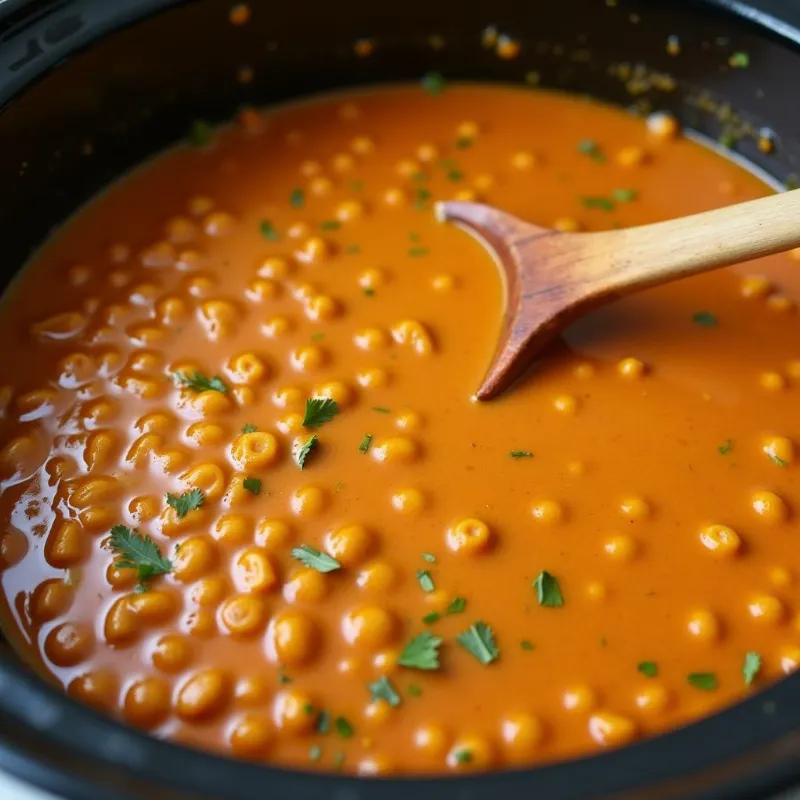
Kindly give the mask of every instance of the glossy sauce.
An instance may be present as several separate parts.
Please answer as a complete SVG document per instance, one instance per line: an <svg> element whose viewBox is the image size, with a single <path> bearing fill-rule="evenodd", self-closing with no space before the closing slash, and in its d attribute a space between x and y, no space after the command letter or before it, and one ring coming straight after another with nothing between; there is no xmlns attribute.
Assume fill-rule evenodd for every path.
<svg viewBox="0 0 800 800"><path fill-rule="evenodd" d="M181 146L119 182L49 241L7 296L0 327L7 353L1 363L2 589L23 652L74 695L164 737L244 757L300 767L378 773L488 769L579 755L676 727L737 700L799 665L797 467L800 325L793 306L800 280L790 255L694 278L622 301L578 323L524 382L498 401L480 405L471 399L494 347L502 312L501 280L490 257L464 233L434 221L433 200L482 199L544 226L591 230L656 221L768 193L756 178L683 137L667 117L645 121L590 102L542 92L465 85L430 94L415 86L324 98L261 116L249 111L201 147ZM136 590L136 570L116 568L108 533L117 524L150 536L172 569ZM407 644L425 632L439 638L437 670L398 665ZM335 399L340 413L315 429L303 426L306 402L312 396ZM301 544L329 554L340 568L322 573L290 556ZM180 517L164 497L200 488L203 504ZM293 457L314 433L319 440L300 470ZM197 372L221 391L175 380ZM478 649L478 658L455 640L463 632Z"/></svg>

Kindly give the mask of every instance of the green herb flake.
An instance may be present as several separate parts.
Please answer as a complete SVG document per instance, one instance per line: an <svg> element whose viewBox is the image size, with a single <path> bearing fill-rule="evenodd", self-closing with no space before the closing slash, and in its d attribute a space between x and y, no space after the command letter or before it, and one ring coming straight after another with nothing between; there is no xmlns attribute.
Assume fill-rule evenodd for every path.
<svg viewBox="0 0 800 800"><path fill-rule="evenodd" d="M715 673L690 673L687 677L687 682L694 687L704 691L713 691L717 689L719 684Z"/></svg>
<svg viewBox="0 0 800 800"><path fill-rule="evenodd" d="M749 53L743 51L739 51L732 54L729 58L728 63L733 68L745 68L749 67L750 61Z"/></svg>
<svg viewBox="0 0 800 800"><path fill-rule="evenodd" d="M431 95L439 95L446 89L446 81L443 75L440 72L434 71L424 75L421 81L421 86L424 92Z"/></svg>
<svg viewBox="0 0 800 800"><path fill-rule="evenodd" d="M752 651L746 653L742 669L745 685L748 686L752 685L759 673L762 667L762 659L759 653Z"/></svg>
<svg viewBox="0 0 800 800"><path fill-rule="evenodd" d="M337 733L341 738L346 739L351 738L354 734L354 730L350 722L346 718L339 716L334 720L334 726Z"/></svg>
<svg viewBox="0 0 800 800"><path fill-rule="evenodd" d="M277 678L279 684L284 685L291 683L292 681L291 677L287 675L282 671L280 671Z"/></svg>
<svg viewBox="0 0 800 800"><path fill-rule="evenodd" d="M294 188L290 194L290 205L296 209L302 209L305 204L305 191L301 188Z"/></svg>
<svg viewBox="0 0 800 800"><path fill-rule="evenodd" d="M315 731L320 734L327 734L330 729L330 713L326 710L321 710L319 713L315 722Z"/></svg>
<svg viewBox="0 0 800 800"><path fill-rule="evenodd" d="M316 331L310 337L312 341L317 342L323 340L325 336L324 332L320 331Z"/></svg>
<svg viewBox="0 0 800 800"><path fill-rule="evenodd" d="M375 289L368 287L363 289L363 294L368 297L372 297L376 295Z"/></svg>
<svg viewBox="0 0 800 800"><path fill-rule="evenodd" d="M463 136L456 139L455 144L456 149L466 149L470 148L473 144L473 138Z"/></svg>
<svg viewBox="0 0 800 800"><path fill-rule="evenodd" d="M441 619L441 613L434 611L429 613L422 617L422 622L427 625L433 624Z"/></svg>
<svg viewBox="0 0 800 800"><path fill-rule="evenodd" d="M533 651L535 648L534 644L528 640L524 639L520 643L521 648L526 651Z"/></svg>
<svg viewBox="0 0 800 800"><path fill-rule="evenodd" d="M517 451L511 451L509 454L511 458L515 459L519 459L532 458L534 454L530 451L524 451L521 450Z"/></svg>
<svg viewBox="0 0 800 800"><path fill-rule="evenodd" d="M341 222L337 220L324 220L320 225L320 229L323 231L330 231L339 230L342 226Z"/></svg>
<svg viewBox="0 0 800 800"><path fill-rule="evenodd" d="M418 685L414 684L407 685L406 691L408 695L416 697L420 696L422 693L422 689Z"/></svg>
<svg viewBox="0 0 800 800"><path fill-rule="evenodd" d="M638 192L633 189L615 189L612 193L613 200L622 203L627 203L636 200L638 196Z"/></svg>
<svg viewBox="0 0 800 800"><path fill-rule="evenodd" d="M429 570L417 570L417 579L420 586L424 592L429 593L435 591L435 585Z"/></svg>
<svg viewBox="0 0 800 800"><path fill-rule="evenodd" d="M456 637L456 641L483 665L488 665L498 658L499 652L492 629L482 621L478 621Z"/></svg>
<svg viewBox="0 0 800 800"><path fill-rule="evenodd" d="M299 561L305 566L322 573L328 573L341 568L341 563L326 553L317 550L304 544L291 550L291 557Z"/></svg>
<svg viewBox="0 0 800 800"><path fill-rule="evenodd" d="M380 413L387 414L391 413L391 409L387 407L378 406L374 406L373 405L372 410L377 412Z"/></svg>
<svg viewBox="0 0 800 800"><path fill-rule="evenodd" d="M262 237L268 241L277 241L281 238L278 233L271 223L267 220L261 220L259 227Z"/></svg>
<svg viewBox="0 0 800 800"><path fill-rule="evenodd" d="M373 440L373 436L370 434L365 434L358 448L360 452L366 454L369 450Z"/></svg>
<svg viewBox="0 0 800 800"><path fill-rule="evenodd" d="M335 400L325 397L313 397L307 399L303 421L303 426L307 428L317 428L333 419L339 412L339 407Z"/></svg>
<svg viewBox="0 0 800 800"><path fill-rule="evenodd" d="M319 745L315 744L315 745L310 746L308 753L309 760L314 761L318 761L321 757L322 753L322 749Z"/></svg>
<svg viewBox="0 0 800 800"><path fill-rule="evenodd" d="M178 383L196 392L211 391L216 391L225 394L228 392L228 387L220 377L216 376L210 378L195 370L191 375L182 372L178 372L174 374Z"/></svg>
<svg viewBox="0 0 800 800"><path fill-rule="evenodd" d="M353 191L362 191L364 188L364 182L360 180L355 180L350 182L350 189Z"/></svg>
<svg viewBox="0 0 800 800"><path fill-rule="evenodd" d="M431 191L423 187L417 187L415 191L414 208L418 210L427 208L427 203L432 197Z"/></svg>
<svg viewBox="0 0 800 800"><path fill-rule="evenodd" d="M563 595L562 595L559 584L556 578L546 571L542 571L532 583L536 591L537 599L540 606L549 607L560 607L564 605Z"/></svg>
<svg viewBox="0 0 800 800"><path fill-rule="evenodd" d="M718 318L710 312L706 311L701 311L696 313L692 317L692 322L701 327L716 327L718 324Z"/></svg>
<svg viewBox="0 0 800 800"><path fill-rule="evenodd" d="M656 662L652 661L642 661L637 666L637 670L646 677L651 678L657 677L658 673L658 666Z"/></svg>
<svg viewBox="0 0 800 800"><path fill-rule="evenodd" d="M250 423L245 423L241 430L242 433L250 433L255 432L259 429L254 424Z"/></svg>
<svg viewBox="0 0 800 800"><path fill-rule="evenodd" d="M122 569L126 568L135 569L140 586L146 590L145 582L155 577L171 572L172 564L170 560L162 556L156 543L147 535L143 536L123 525L114 525L110 532L110 546L117 556L113 566Z"/></svg>
<svg viewBox="0 0 800 800"><path fill-rule="evenodd" d="M580 201L583 206L588 209L599 209L608 212L615 210L615 204L613 200L602 196L585 196L580 198Z"/></svg>
<svg viewBox="0 0 800 800"><path fill-rule="evenodd" d="M445 611L446 614L451 615L463 612L466 608L467 602L465 598L457 596L450 603Z"/></svg>
<svg viewBox="0 0 800 800"><path fill-rule="evenodd" d="M781 458L775 454L771 452L767 452L767 454L774 463L780 467L784 468L788 467L789 462Z"/></svg>
<svg viewBox="0 0 800 800"><path fill-rule="evenodd" d="M186 491L180 495L166 493L166 499L167 505L175 510L177 517L180 519L184 518L190 511L199 509L203 505L205 498L203 491L197 488Z"/></svg>
<svg viewBox="0 0 800 800"><path fill-rule="evenodd" d="M733 447L733 441L729 438L724 444L717 447L717 449L720 455L726 455L732 451Z"/></svg>
<svg viewBox="0 0 800 800"><path fill-rule="evenodd" d="M304 468L307 459L310 454L318 445L318 436L315 433L304 442L306 443L293 445L292 450L292 457L296 464L300 469Z"/></svg>
<svg viewBox="0 0 800 800"><path fill-rule="evenodd" d="M196 147L202 147L207 145L211 142L213 134L213 128L211 124L201 119L193 120L190 128L189 137L191 144Z"/></svg>
<svg viewBox="0 0 800 800"><path fill-rule="evenodd" d="M243 484L243 488L255 495L259 495L261 491L262 483L261 479L253 477L248 477L244 479Z"/></svg>
<svg viewBox="0 0 800 800"><path fill-rule="evenodd" d="M462 172L456 169L450 169L446 174L446 176L449 181L456 182L463 180L464 176Z"/></svg>
<svg viewBox="0 0 800 800"><path fill-rule="evenodd" d="M589 156L590 158L598 163L606 163L606 158L597 142L590 140L584 140L578 143L578 151L583 154Z"/></svg>
<svg viewBox="0 0 800 800"><path fill-rule="evenodd" d="M408 255L411 257L422 257L429 254L429 250L427 248L419 247L415 247L408 250Z"/></svg>
<svg viewBox="0 0 800 800"><path fill-rule="evenodd" d="M439 648L442 643L443 639L429 632L423 632L410 640L403 650L398 660L399 665L409 668L423 670L439 670Z"/></svg>
<svg viewBox="0 0 800 800"><path fill-rule="evenodd" d="M401 699L396 689L391 682L386 676L382 676L375 682L367 685L372 700L376 701L383 698L391 707L396 707L400 705Z"/></svg>
<svg viewBox="0 0 800 800"><path fill-rule="evenodd" d="M461 764L467 764L471 762L473 757L471 751L467 749L460 749L455 751L453 755L455 762Z"/></svg>
<svg viewBox="0 0 800 800"><path fill-rule="evenodd" d="M422 557L426 562L434 564L438 562L436 558L433 554L427 552L423 552Z"/></svg>

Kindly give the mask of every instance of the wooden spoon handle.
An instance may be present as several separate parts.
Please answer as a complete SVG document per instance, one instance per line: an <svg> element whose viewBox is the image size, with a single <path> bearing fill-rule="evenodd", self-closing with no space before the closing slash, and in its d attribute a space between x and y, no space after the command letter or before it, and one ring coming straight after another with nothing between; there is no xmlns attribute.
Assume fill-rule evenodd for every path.
<svg viewBox="0 0 800 800"><path fill-rule="evenodd" d="M596 280L625 286L629 290L657 284L709 270L791 249L800 246L800 190L795 190L671 221L592 235L591 256L605 267L595 275Z"/></svg>

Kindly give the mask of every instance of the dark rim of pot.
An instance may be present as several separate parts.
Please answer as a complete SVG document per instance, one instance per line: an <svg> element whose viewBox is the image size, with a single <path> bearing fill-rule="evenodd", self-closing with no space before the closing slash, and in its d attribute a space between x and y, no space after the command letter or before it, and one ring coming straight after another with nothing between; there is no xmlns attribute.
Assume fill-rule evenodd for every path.
<svg viewBox="0 0 800 800"><path fill-rule="evenodd" d="M800 779L800 675L792 676L719 713L678 730L607 753L525 769L457 777L357 778L337 775L299 772L266 765L245 763L158 740L81 705L27 671L0 660L0 768L64 797L91 800L117 797L182 798L330 797L345 800L406 800L410 790L421 797L476 798L499 794L513 796L532 791L560 800L573 797L763 797ZM18 70L9 71L0 36L0 76L8 76L0 87L0 108L72 53L155 12L181 4L187 0L110 0L92 4L91 22L76 29L65 29L62 38ZM748 21L759 33L800 45L800 29L739 0L695 0ZM8 0L4 9L0 3L0 24L26 5L26 0Z"/></svg>

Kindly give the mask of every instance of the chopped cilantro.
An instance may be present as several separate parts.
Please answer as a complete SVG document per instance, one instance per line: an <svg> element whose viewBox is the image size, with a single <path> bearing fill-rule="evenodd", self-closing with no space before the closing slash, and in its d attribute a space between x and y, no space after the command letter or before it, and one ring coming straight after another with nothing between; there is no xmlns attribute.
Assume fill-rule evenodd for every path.
<svg viewBox="0 0 800 800"><path fill-rule="evenodd" d="M531 641L525 639L520 642L521 648L526 651L532 651L536 648Z"/></svg>
<svg viewBox="0 0 800 800"><path fill-rule="evenodd" d="M190 511L198 509L202 506L205 498L203 491L199 488L195 488L178 495L167 493L166 498L167 505L174 509L178 518L182 520Z"/></svg>
<svg viewBox="0 0 800 800"><path fill-rule="evenodd" d="M294 444L292 448L292 453L293 459L299 468L303 469L307 459L310 454L316 447L318 443L318 436L315 433L302 444Z"/></svg>
<svg viewBox="0 0 800 800"><path fill-rule="evenodd" d="M322 750L320 745L316 744L309 747L308 756L311 761L316 761L320 759L322 754Z"/></svg>
<svg viewBox="0 0 800 800"><path fill-rule="evenodd" d="M456 139L455 144L456 149L467 149L473 145L473 138L463 136Z"/></svg>
<svg viewBox="0 0 800 800"><path fill-rule="evenodd" d="M320 229L325 231L339 230L342 226L341 222L337 220L324 220L320 225Z"/></svg>
<svg viewBox="0 0 800 800"><path fill-rule="evenodd" d="M578 151L583 154L588 155L590 158L598 163L605 163L606 158L597 142L590 140L583 140L578 145Z"/></svg>
<svg viewBox="0 0 800 800"><path fill-rule="evenodd" d="M707 311L701 311L696 313L692 317L692 321L696 324L703 327L715 327L718 323L718 317Z"/></svg>
<svg viewBox="0 0 800 800"><path fill-rule="evenodd" d="M615 210L615 205L614 201L608 198L600 196L585 196L580 198L580 202L585 208L592 209L599 209L608 212Z"/></svg>
<svg viewBox="0 0 800 800"><path fill-rule="evenodd" d="M417 570L417 579L420 586L427 594L435 590L435 585L433 580L429 571L425 570Z"/></svg>
<svg viewBox="0 0 800 800"><path fill-rule="evenodd" d="M421 85L424 92L431 95L439 95L446 89L446 81L443 75L439 72L433 71L424 75L421 81Z"/></svg>
<svg viewBox="0 0 800 800"><path fill-rule="evenodd" d="M784 468L788 467L788 462L778 456L772 452L767 451L767 453L771 460L777 465Z"/></svg>
<svg viewBox="0 0 800 800"><path fill-rule="evenodd" d="M373 701L381 699L385 700L391 707L396 707L400 705L401 701L400 696L391 682L386 676L382 676L376 681L367 685L370 694Z"/></svg>
<svg viewBox="0 0 800 800"><path fill-rule="evenodd" d="M421 688L415 684L411 684L407 686L406 692L411 696L421 696L422 692Z"/></svg>
<svg viewBox="0 0 800 800"><path fill-rule="evenodd" d="M408 255L412 257L421 257L429 254L429 250L427 248L419 247L415 247L408 250Z"/></svg>
<svg viewBox="0 0 800 800"><path fill-rule="evenodd" d="M299 561L305 566L322 573L326 573L334 571L341 568L341 563L327 554L304 544L291 550L291 557Z"/></svg>
<svg viewBox="0 0 800 800"><path fill-rule="evenodd" d="M625 203L634 201L638 196L637 190L631 189L615 189L612 193L612 198L618 202Z"/></svg>
<svg viewBox="0 0 800 800"><path fill-rule="evenodd" d="M649 678L657 677L658 673L658 666L656 662L652 661L646 661L638 663L637 670L645 676Z"/></svg>
<svg viewBox="0 0 800 800"><path fill-rule="evenodd" d="M462 180L464 176L463 173L456 169L449 169L446 175L447 179L453 182L457 182Z"/></svg>
<svg viewBox="0 0 800 800"><path fill-rule="evenodd" d="M246 423L241 430L242 433L250 433L255 432L259 429L254 424L250 423Z"/></svg>
<svg viewBox="0 0 800 800"><path fill-rule="evenodd" d="M363 294L368 297L372 297L376 295L375 289L371 288L372 287L368 287L363 289Z"/></svg>
<svg viewBox="0 0 800 800"><path fill-rule="evenodd" d="M360 452L366 454L370 448L373 438L372 434L365 434L358 448Z"/></svg>
<svg viewBox="0 0 800 800"><path fill-rule="evenodd" d="M319 427L323 424L332 420L339 412L339 407L335 400L325 397L313 397L306 400L305 414L302 423L304 427L313 429Z"/></svg>
<svg viewBox="0 0 800 800"><path fill-rule="evenodd" d="M486 666L498 658L499 652L492 629L482 621L478 621L456 637L456 641L482 664Z"/></svg>
<svg viewBox="0 0 800 800"><path fill-rule="evenodd" d="M135 569L140 588L146 591L145 582L154 577L169 573L172 569L172 564L170 560L162 556L155 542L147 535L143 536L123 525L114 525L110 533L110 545L112 550L116 552L117 557L114 563L115 567Z"/></svg>
<svg viewBox="0 0 800 800"><path fill-rule="evenodd" d="M472 760L472 752L467 749L463 748L454 752L453 756L456 763L463 764L469 764Z"/></svg>
<svg viewBox="0 0 800 800"><path fill-rule="evenodd" d="M315 342L320 341L324 339L325 335L324 332L320 331L315 331L311 336L311 340Z"/></svg>
<svg viewBox="0 0 800 800"><path fill-rule="evenodd" d="M422 555L423 560L424 560L429 563L437 563L437 559L436 558L433 554L427 552L423 552Z"/></svg>
<svg viewBox="0 0 800 800"><path fill-rule="evenodd" d="M687 682L696 688L706 691L712 691L718 689L718 680L715 673L692 673L687 676Z"/></svg>
<svg viewBox="0 0 800 800"><path fill-rule="evenodd" d="M300 209L304 207L305 203L305 191L301 188L294 188L290 194L290 203L292 207L296 209Z"/></svg>
<svg viewBox="0 0 800 800"><path fill-rule="evenodd" d="M438 612L434 611L429 613L422 617L422 622L427 625L430 625L440 620L442 615Z"/></svg>
<svg viewBox="0 0 800 800"><path fill-rule="evenodd" d="M360 246L355 244L351 244L346 247L346 253L351 254L357 254L361 252Z"/></svg>
<svg viewBox="0 0 800 800"><path fill-rule="evenodd" d="M330 713L326 710L321 710L318 714L315 724L315 731L320 734L327 734L330 729Z"/></svg>
<svg viewBox="0 0 800 800"><path fill-rule="evenodd" d="M515 459L532 458L534 454L530 451L511 451L509 454L511 458Z"/></svg>
<svg viewBox="0 0 800 800"><path fill-rule="evenodd" d="M391 413L391 409L387 407L378 406L374 406L373 405L372 410L377 412L380 413L387 414Z"/></svg>
<svg viewBox="0 0 800 800"><path fill-rule="evenodd" d="M267 241L278 241L280 237L278 233L271 223L267 220L262 220L260 223L260 233Z"/></svg>
<svg viewBox="0 0 800 800"><path fill-rule="evenodd" d="M354 730L350 722L345 718L340 716L335 719L334 724L336 731L340 737L346 739L351 738L354 734Z"/></svg>
<svg viewBox="0 0 800 800"><path fill-rule="evenodd" d="M733 443L731 439L729 439L722 445L718 446L718 451L720 455L727 455L731 451L733 447Z"/></svg>
<svg viewBox="0 0 800 800"><path fill-rule="evenodd" d="M465 610L467 602L465 598L457 596L451 602L448 606L445 612L446 614L450 615L458 613L461 613Z"/></svg>
<svg viewBox="0 0 800 800"><path fill-rule="evenodd" d="M745 685L750 686L754 682L762 667L762 659L759 653L751 651L746 653L743 666L742 671L744 677Z"/></svg>
<svg viewBox="0 0 800 800"><path fill-rule="evenodd" d="M261 490L262 484L261 479L253 477L246 477L243 482L243 487L248 491L255 495L259 495Z"/></svg>
<svg viewBox="0 0 800 800"><path fill-rule="evenodd" d="M546 571L542 571L533 582L536 592L539 605L549 607L558 607L563 606L564 602L559 584L556 578Z"/></svg>
<svg viewBox="0 0 800 800"><path fill-rule="evenodd" d="M210 378L195 370L191 375L181 372L176 372L175 377L179 384L183 385L197 392L213 390L224 394L228 392L228 386L217 376Z"/></svg>
<svg viewBox="0 0 800 800"><path fill-rule="evenodd" d="M410 668L424 670L434 670L439 669L439 648L442 643L443 639L429 632L423 632L410 640L403 650L398 660L398 665Z"/></svg>

